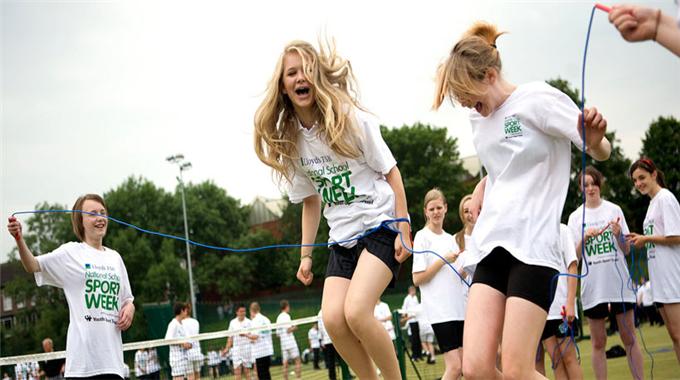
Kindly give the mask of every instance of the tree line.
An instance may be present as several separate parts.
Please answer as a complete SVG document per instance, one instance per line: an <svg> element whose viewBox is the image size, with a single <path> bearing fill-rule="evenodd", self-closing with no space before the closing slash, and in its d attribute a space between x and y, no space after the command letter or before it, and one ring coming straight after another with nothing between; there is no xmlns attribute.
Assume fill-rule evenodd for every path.
<svg viewBox="0 0 680 380"><path fill-rule="evenodd" d="M446 129L418 123L394 128L381 127L383 136L395 157L403 177L414 233L424 226L422 198L430 188L439 187L448 198L449 208L445 228L452 233L462 228L458 217L458 203L462 196L471 192L477 180L463 169L456 138L449 136ZM124 341L147 340L147 329L142 310L143 304L190 299L184 242L147 234L110 222L104 244L120 252L125 262L138 309L132 328L124 334ZM193 271L200 300L233 300L264 292L272 292L298 284L294 276L299 262L299 249L275 249L252 253L235 253L192 247ZM196 184L188 183L185 188L190 239L220 247L247 248L278 244L295 244L301 240L301 205L288 204L280 221L280 239L265 229L252 230L247 224L250 209L210 180ZM13 328L0 330L0 344L3 356L39 351L41 338L51 336L57 348L64 348L69 313L62 290L50 287L37 287L31 276L18 276L4 286L3 292L16 300L27 300L35 305L20 310ZM111 216L146 229L184 237L180 188L168 192L143 177L129 177L120 185L104 194ZM613 143L611 158L604 163L592 163L607 177L601 196L623 207L631 231L640 231L649 200L635 192L627 173L632 161L624 155L614 130L607 135ZM680 122L672 117L660 117L647 128L640 154L651 157L666 174L668 188L678 196L680 189ZM34 253L50 252L65 242L74 240L68 214L34 214L23 221L28 228L25 240ZM581 202L575 179L581 167L581 151L572 148L572 179L563 215L563 222ZM326 248L315 249L313 268L316 283L321 285L327 262ZM578 104L578 90L572 89L565 80L555 79L547 82L568 94ZM328 237L328 225L322 220L316 242L325 243ZM68 205L41 203L35 209L68 209ZM402 267L400 279L410 281L411 260ZM14 251L8 264L23 270Z"/></svg>

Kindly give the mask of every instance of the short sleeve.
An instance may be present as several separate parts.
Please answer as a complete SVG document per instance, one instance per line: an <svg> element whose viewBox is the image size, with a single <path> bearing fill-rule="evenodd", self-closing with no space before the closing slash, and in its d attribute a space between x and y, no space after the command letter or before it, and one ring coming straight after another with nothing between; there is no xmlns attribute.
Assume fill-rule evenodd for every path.
<svg viewBox="0 0 680 380"><path fill-rule="evenodd" d="M288 187L288 196L290 201L295 204L302 202L306 198L313 195L317 194L317 191L312 182L306 174L296 165L291 181Z"/></svg>
<svg viewBox="0 0 680 380"><path fill-rule="evenodd" d="M547 94L548 99L544 101L546 106L544 123L543 127L544 132L554 137L569 139L579 150L583 150L583 141L579 132L580 128L577 124L579 116L581 112L574 102L567 95L556 89L552 88Z"/></svg>
<svg viewBox="0 0 680 380"><path fill-rule="evenodd" d="M680 236L680 205L674 195L670 191L666 191L661 200L660 208L662 215L664 236Z"/></svg>
<svg viewBox="0 0 680 380"><path fill-rule="evenodd" d="M576 215L577 210L572 213L569 218L568 223L569 230L571 231L572 239L574 242L574 247L576 247L578 243L576 243L581 241L582 232L581 230L582 226L578 224L578 218Z"/></svg>
<svg viewBox="0 0 680 380"><path fill-rule="evenodd" d="M420 231L416 233L414 240L413 248L414 252L413 256L412 273L424 272L427 268L427 262L426 257L429 253L422 252L429 250L430 246L427 241L423 233Z"/></svg>
<svg viewBox="0 0 680 380"><path fill-rule="evenodd" d="M124 305L129 302L133 302L134 298L132 294L131 288L127 271L124 263L122 258L119 254L120 266L122 274L121 281L121 293L119 298L122 303L119 304Z"/></svg>
<svg viewBox="0 0 680 380"><path fill-rule="evenodd" d="M576 251L575 247L576 245L574 241L572 231L566 226L562 227L561 225L560 232L561 249L563 250L564 264L567 269L572 262L577 262L577 258Z"/></svg>
<svg viewBox="0 0 680 380"><path fill-rule="evenodd" d="M171 339L176 337L177 333L176 334L177 327L177 323L175 323L175 319L173 319L169 324L166 332L165 339Z"/></svg>
<svg viewBox="0 0 680 380"><path fill-rule="evenodd" d="M62 245L55 250L49 253L37 256L36 258L40 267L40 272L33 273L38 286L48 285L63 288L68 274L66 268L68 268L68 263L71 259L68 250L73 243L69 243Z"/></svg>
<svg viewBox="0 0 680 380"><path fill-rule="evenodd" d="M361 150L368 166L374 170L384 175L388 173L396 164L396 162L389 148L382 137L378 120L373 116L365 112L356 110L356 116L357 122L361 133L360 138L360 142Z"/></svg>

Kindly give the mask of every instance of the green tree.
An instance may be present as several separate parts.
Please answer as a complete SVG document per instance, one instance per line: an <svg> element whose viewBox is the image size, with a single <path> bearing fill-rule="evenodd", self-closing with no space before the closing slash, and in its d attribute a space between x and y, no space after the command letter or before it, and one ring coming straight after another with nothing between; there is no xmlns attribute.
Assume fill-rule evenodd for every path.
<svg viewBox="0 0 680 380"><path fill-rule="evenodd" d="M301 240L301 228L302 204L293 204L289 202L283 213L280 223L282 234L281 244L299 244ZM296 278L296 274L299 266L300 256L300 248L295 248L283 250L287 253L281 253L280 266L286 270L288 274L282 275L286 280L284 284L301 284ZM329 247L320 246L313 249L313 256L312 271L314 275L315 282L319 283L323 281L328 261ZM321 215L315 243L320 244L327 244L329 237L329 227L326 219Z"/></svg>
<svg viewBox="0 0 680 380"><path fill-rule="evenodd" d="M423 124L417 123L411 126L405 125L399 128L391 128L381 127L382 136L391 150L396 160L403 179L411 222L414 233L424 226L423 199L427 191L435 187L441 189L448 199L449 207L445 228L452 232L460 228L461 224L457 212L459 200L466 194L472 191L475 182L467 182L469 175L462 166L457 145L457 138L449 137L446 129Z"/></svg>
<svg viewBox="0 0 680 380"><path fill-rule="evenodd" d="M667 188L674 193L677 198L680 193L680 121L671 116L667 117L660 117L650 125L645 134L641 151L641 155L651 158L660 170L664 171L665 180Z"/></svg>
<svg viewBox="0 0 680 380"><path fill-rule="evenodd" d="M1 346L4 355L22 354L26 352L36 351L40 349L42 339L48 335L52 338L56 347L65 347L65 338L69 317L63 290L47 286L37 287L31 274L26 273L21 263L17 257L18 252L15 247L10 254L10 258L7 264L12 267L12 271L20 274L5 284L4 293L10 296L17 302L23 302L27 306L21 309L15 317L16 324L8 331L3 330ZM55 249L65 242L75 240L70 221L70 215L66 213L36 213L23 220L24 228L23 236L28 246L35 255L47 253ZM36 205L35 210L60 210L67 209L65 205L44 203ZM18 215L19 220L23 219L23 215Z"/></svg>

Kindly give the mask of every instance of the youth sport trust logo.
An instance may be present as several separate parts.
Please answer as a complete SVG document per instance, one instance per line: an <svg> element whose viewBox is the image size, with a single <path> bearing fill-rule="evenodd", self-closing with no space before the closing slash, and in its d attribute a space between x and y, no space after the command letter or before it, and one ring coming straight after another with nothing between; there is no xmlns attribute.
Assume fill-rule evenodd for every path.
<svg viewBox="0 0 680 380"><path fill-rule="evenodd" d="M504 122L504 129L505 139L513 138L516 137L523 136L522 125L517 115L513 115L505 117Z"/></svg>

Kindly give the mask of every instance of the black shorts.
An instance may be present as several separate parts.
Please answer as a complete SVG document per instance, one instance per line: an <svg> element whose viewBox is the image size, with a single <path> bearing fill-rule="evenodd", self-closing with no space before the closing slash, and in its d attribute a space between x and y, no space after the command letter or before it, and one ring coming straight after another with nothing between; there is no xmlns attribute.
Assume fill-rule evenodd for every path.
<svg viewBox="0 0 680 380"><path fill-rule="evenodd" d="M351 279L357 266L360 254L366 249L371 254L375 256L382 261L393 274L389 287L393 288L401 265L395 258L394 244L398 233L385 227L380 228L366 236L359 239L354 247L346 248L339 245L330 245L330 254L326 271L326 278L334 276Z"/></svg>
<svg viewBox="0 0 680 380"><path fill-rule="evenodd" d="M479 283L487 285L499 291L507 297L518 297L534 303L548 312L554 297L554 293L551 289L553 277L559 273L556 269L543 266L525 264L517 259L505 249L501 247L496 247L477 265L472 283Z"/></svg>
<svg viewBox="0 0 680 380"><path fill-rule="evenodd" d="M603 319L609 316L609 307L611 307L612 312L616 315L621 314L625 311L634 310L636 304L632 303L628 303L614 302L608 303L604 302L606 303L601 303L591 308L584 310L584 315L591 319Z"/></svg>
<svg viewBox="0 0 680 380"><path fill-rule="evenodd" d="M557 338L571 337L572 335L571 331L567 330L563 332L564 327L561 327L563 323L564 323L562 319L553 319L551 320L547 320L541 337L541 341L556 335ZM573 330L573 336L578 336L578 321L579 320L575 319L569 324L569 328Z"/></svg>
<svg viewBox="0 0 680 380"><path fill-rule="evenodd" d="M431 325L438 343L441 352L443 353L457 349L461 347L463 343L464 321L446 321L448 322L436 323Z"/></svg>

